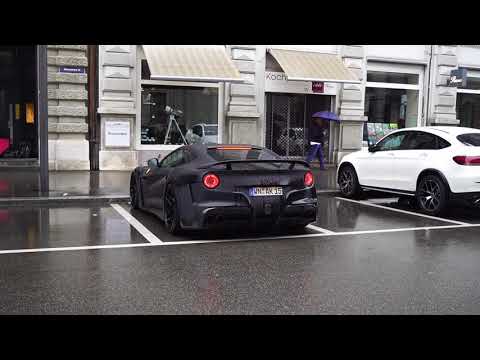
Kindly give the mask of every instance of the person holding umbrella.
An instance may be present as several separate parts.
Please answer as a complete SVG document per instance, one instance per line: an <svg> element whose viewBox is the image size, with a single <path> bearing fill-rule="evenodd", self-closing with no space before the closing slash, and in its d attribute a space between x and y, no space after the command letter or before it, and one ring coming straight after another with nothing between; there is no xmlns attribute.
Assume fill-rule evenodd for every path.
<svg viewBox="0 0 480 360"><path fill-rule="evenodd" d="M326 111L321 112L317 112L312 115L312 125L309 132L309 137L310 147L309 151L307 155L306 162L310 164L312 160L316 157L318 157L320 164L320 170L325 170L323 148L325 141L326 132L329 121L340 121L336 114Z"/></svg>

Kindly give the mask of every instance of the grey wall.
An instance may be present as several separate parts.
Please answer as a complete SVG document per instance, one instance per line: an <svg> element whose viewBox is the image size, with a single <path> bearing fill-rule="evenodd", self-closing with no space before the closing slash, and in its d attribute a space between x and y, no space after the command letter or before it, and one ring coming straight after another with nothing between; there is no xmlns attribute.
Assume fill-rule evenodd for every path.
<svg viewBox="0 0 480 360"><path fill-rule="evenodd" d="M48 45L48 98L49 138L49 169L54 170L86 170L90 169L89 156L89 146L86 136L88 132L87 117L87 74L71 74L58 72L61 66L78 66L87 67L88 63L86 55L87 45Z"/></svg>

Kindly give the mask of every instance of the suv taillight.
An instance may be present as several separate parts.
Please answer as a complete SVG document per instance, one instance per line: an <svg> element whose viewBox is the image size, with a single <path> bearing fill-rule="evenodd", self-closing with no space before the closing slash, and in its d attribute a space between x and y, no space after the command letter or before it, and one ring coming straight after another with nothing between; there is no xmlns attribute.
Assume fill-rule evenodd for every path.
<svg viewBox="0 0 480 360"><path fill-rule="evenodd" d="M206 174L203 178L203 183L205 187L209 189L213 189L219 186L220 182L220 180L218 176L212 173L208 173L210 174Z"/></svg>
<svg viewBox="0 0 480 360"><path fill-rule="evenodd" d="M310 187L314 184L314 178L312 172L308 171L310 172L305 173L304 178L304 182L305 186Z"/></svg>
<svg viewBox="0 0 480 360"><path fill-rule="evenodd" d="M476 166L474 165L479 166L480 164L480 156L455 156L453 159L457 164L462 165L470 166L471 165Z"/></svg>

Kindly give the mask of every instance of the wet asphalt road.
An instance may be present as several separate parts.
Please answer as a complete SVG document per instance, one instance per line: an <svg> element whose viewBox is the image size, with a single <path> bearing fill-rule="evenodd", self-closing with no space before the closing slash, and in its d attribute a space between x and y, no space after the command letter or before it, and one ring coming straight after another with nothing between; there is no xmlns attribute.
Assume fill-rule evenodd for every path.
<svg viewBox="0 0 480 360"><path fill-rule="evenodd" d="M122 207L166 246L147 246L149 241L112 207L0 208L0 314L480 314L480 227L436 228L457 225L446 220L452 219L473 224L480 224L480 209L455 208L442 220L339 200L330 194L319 197L320 210L316 226L330 231L348 233L343 235L307 235L319 233L311 229L295 234L271 231L263 235L250 233L196 234L174 238L166 234L158 220L150 215ZM135 247L5 254L2 250L123 245ZM235 239L262 236L258 241L211 242L212 239ZM411 211L408 207L400 206L393 201L376 199L375 203ZM280 235L285 237L278 239L271 238ZM193 239L201 243L188 243Z"/></svg>

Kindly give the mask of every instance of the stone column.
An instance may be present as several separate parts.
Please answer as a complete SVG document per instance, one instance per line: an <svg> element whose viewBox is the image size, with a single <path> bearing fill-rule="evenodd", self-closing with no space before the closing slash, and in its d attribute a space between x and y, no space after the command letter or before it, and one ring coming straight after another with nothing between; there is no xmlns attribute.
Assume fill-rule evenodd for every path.
<svg viewBox="0 0 480 360"><path fill-rule="evenodd" d="M258 131L258 123L259 115L257 105L255 80L256 56L256 48L252 45L230 45L229 48L232 59L245 82L228 84L226 86L227 111L224 132L224 142L233 143L240 143L261 145L261 135Z"/></svg>
<svg viewBox="0 0 480 360"><path fill-rule="evenodd" d="M89 155L89 144L86 138L88 132L87 115L87 105L88 95L86 86L87 82L87 71L88 61L86 55L87 45L48 45L48 79L49 153L49 170L89 170L90 166ZM85 73L77 74L60 72L61 66L80 67L85 67Z"/></svg>
<svg viewBox="0 0 480 360"><path fill-rule="evenodd" d="M136 100L137 90L136 71L135 67L136 61L136 45L99 45L99 107L98 111L101 119L101 144L99 156L99 162L100 170L130 170L134 168L138 165L138 157L135 148L135 144L137 139L140 135L136 133ZM126 122L130 124L130 147L126 148L122 147L107 147L105 143L105 123L109 121L115 121Z"/></svg>
<svg viewBox="0 0 480 360"><path fill-rule="evenodd" d="M363 130L364 122L368 119L364 114L365 85L366 71L366 63L364 47L360 45L341 45L341 56L346 67L354 73L363 84L346 84L340 85L344 88L340 92L339 105L339 115L341 119L338 131L338 137L336 141L338 145L334 151L334 163L340 162L343 156L351 152L356 151L362 148Z"/></svg>
<svg viewBox="0 0 480 360"><path fill-rule="evenodd" d="M456 111L457 88L453 87L447 87L447 81L450 75L450 71L458 67L457 52L457 45L435 45L432 63L432 80L430 83L430 97L429 116L427 120L427 125L457 125L461 122L457 118Z"/></svg>

